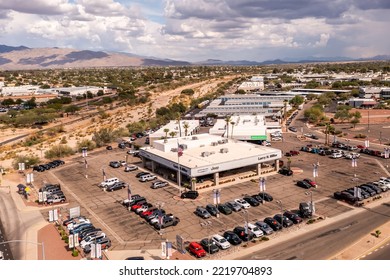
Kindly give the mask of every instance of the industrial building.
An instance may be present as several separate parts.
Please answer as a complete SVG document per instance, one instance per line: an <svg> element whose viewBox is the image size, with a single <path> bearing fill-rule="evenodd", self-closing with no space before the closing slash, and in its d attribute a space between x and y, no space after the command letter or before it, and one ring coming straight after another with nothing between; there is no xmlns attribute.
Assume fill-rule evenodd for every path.
<svg viewBox="0 0 390 280"><path fill-rule="evenodd" d="M296 95L273 94L273 95L247 94L237 94L225 95L215 99L204 109L194 116L200 118L211 114L221 117L234 115L251 114L255 114L269 116L282 116L282 110L286 104L287 110L291 108L288 102Z"/></svg>
<svg viewBox="0 0 390 280"><path fill-rule="evenodd" d="M142 148L139 154L142 160L143 166L162 176L167 179L194 190L205 187L214 187L222 186L224 183L241 180L249 180L261 176L265 173L278 171L279 165L279 160L282 156L281 150L245 142L237 141L219 136L207 134L200 134L191 136L158 140L154 141L154 145L149 147Z"/></svg>

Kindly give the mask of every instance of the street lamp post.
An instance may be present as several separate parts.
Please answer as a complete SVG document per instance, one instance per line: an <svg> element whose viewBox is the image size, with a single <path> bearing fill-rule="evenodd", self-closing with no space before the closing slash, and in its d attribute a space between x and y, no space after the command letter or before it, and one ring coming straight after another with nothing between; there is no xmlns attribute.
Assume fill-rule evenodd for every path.
<svg viewBox="0 0 390 280"><path fill-rule="evenodd" d="M386 168L390 167L389 166L388 162L390 157L390 148L385 148L384 150L386 162Z"/></svg>
<svg viewBox="0 0 390 280"><path fill-rule="evenodd" d="M245 223L244 229L245 227L245 234L248 235L247 242L248 244L249 239L249 235L248 226L249 218L248 216L249 212L245 209L243 210Z"/></svg>
<svg viewBox="0 0 390 280"><path fill-rule="evenodd" d="M282 201L281 200L277 200L276 203L280 205L281 217L282 225L282 229L280 230L283 230L283 208Z"/></svg>

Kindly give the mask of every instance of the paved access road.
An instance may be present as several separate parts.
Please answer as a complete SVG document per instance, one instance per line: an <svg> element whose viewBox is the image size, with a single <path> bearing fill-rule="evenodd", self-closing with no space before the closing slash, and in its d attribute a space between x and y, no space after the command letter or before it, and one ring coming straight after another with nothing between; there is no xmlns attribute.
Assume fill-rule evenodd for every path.
<svg viewBox="0 0 390 280"><path fill-rule="evenodd" d="M390 260L390 241L388 240L389 241L383 244L383 245L376 249L372 252L360 258L362 260Z"/></svg>
<svg viewBox="0 0 390 280"><path fill-rule="evenodd" d="M312 231L280 243L276 246L264 249L240 258L242 260L253 260L257 259L272 260L287 260L291 259L306 260L321 260L328 259L335 255L342 249L351 245L368 233L369 233L388 221L390 216L390 204L386 203L378 206L347 218Z"/></svg>
<svg viewBox="0 0 390 280"><path fill-rule="evenodd" d="M0 257L3 257L4 260L13 260L13 256L11 251L9 243L1 244L3 242L7 241L6 237L5 236L4 229L0 218ZM5 206L4 199L2 196L2 192L0 195L0 204ZM1 207L0 206L0 210L4 211L5 209Z"/></svg>

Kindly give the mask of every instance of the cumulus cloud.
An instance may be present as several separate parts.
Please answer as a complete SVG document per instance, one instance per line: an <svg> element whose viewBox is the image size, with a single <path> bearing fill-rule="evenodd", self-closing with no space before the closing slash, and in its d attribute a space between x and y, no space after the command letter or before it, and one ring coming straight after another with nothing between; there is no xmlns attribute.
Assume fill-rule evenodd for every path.
<svg viewBox="0 0 390 280"><path fill-rule="evenodd" d="M130 51L140 55L161 57L194 61L207 58L260 60L301 55L355 55L373 53L387 53L390 48L390 39L384 34L389 24L390 1L386 0L365 1L361 0L296 0L292 1L282 0L159 0L8 0L0 0L0 35L3 43L7 44L45 47L46 46L69 46L80 49Z"/></svg>

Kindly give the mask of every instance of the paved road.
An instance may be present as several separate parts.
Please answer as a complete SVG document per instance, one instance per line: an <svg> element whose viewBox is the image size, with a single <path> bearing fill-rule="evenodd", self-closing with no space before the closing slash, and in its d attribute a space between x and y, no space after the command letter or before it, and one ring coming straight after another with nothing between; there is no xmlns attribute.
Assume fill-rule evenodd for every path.
<svg viewBox="0 0 390 280"><path fill-rule="evenodd" d="M390 260L390 241L388 241L381 246L365 256L364 256L359 259L366 260Z"/></svg>
<svg viewBox="0 0 390 280"><path fill-rule="evenodd" d="M10 246L7 242L6 244L0 244L0 253L1 251L0 256L2 256L4 260L12 260L14 259L11 251ZM0 243L7 241L5 234L5 232L0 218ZM4 205L4 200L0 194L0 201L1 205ZM4 210L3 208L2 210Z"/></svg>
<svg viewBox="0 0 390 280"><path fill-rule="evenodd" d="M389 221L390 215L390 204L386 203L381 205L332 224L296 237L287 241L281 242L276 246L258 251L240 258L242 260L253 260L257 259L278 260L287 260L291 259L306 260L321 260L328 259L339 252L343 248L350 246L365 235L376 229L381 225ZM389 256L383 253L377 257Z"/></svg>

